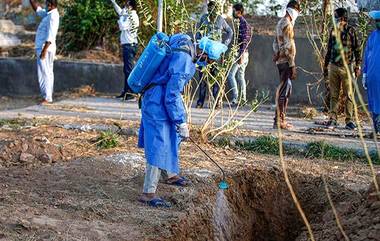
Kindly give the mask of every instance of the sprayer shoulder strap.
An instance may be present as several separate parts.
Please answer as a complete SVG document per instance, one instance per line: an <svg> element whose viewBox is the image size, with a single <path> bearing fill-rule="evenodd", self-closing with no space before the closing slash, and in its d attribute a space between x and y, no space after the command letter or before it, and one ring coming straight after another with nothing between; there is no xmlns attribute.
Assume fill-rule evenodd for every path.
<svg viewBox="0 0 380 241"><path fill-rule="evenodd" d="M170 49L174 52L183 52L189 54L191 57L191 51L186 49L180 48L172 48Z"/></svg>

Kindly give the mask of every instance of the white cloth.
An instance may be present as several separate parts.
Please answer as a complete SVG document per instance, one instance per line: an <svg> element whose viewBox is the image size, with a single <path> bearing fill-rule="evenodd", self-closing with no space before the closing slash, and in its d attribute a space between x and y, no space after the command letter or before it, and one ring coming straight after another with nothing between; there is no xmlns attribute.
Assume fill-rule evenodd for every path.
<svg viewBox="0 0 380 241"><path fill-rule="evenodd" d="M50 46L49 46L47 51L55 53L56 51L56 36L58 32L59 22L59 14L57 9L54 9L48 12L47 13L45 9L43 9L39 6L36 11L36 14L42 18L37 30L35 40L35 49L40 51L38 52L37 50L37 55L39 56L42 50L44 45L47 41L51 42Z"/></svg>
<svg viewBox="0 0 380 241"><path fill-rule="evenodd" d="M292 8L287 8L286 10L287 12L290 16L292 20L292 24L294 27L295 23L295 22L299 15L299 12L296 10Z"/></svg>
<svg viewBox="0 0 380 241"><path fill-rule="evenodd" d="M37 63L38 79L40 90L41 95L46 101L51 102L53 101L52 95L53 97L54 80L53 65L55 54L54 52L48 51L44 59L42 60L38 54L37 60ZM39 50L35 50L39 53L43 50L40 49Z"/></svg>
<svg viewBox="0 0 380 241"><path fill-rule="evenodd" d="M126 8L121 9L119 5L113 0L112 1L113 5L116 12L119 16L118 24L121 32L120 39L121 44L137 44L138 42L138 35L137 35L139 24L139 18L136 11L134 10L129 10Z"/></svg>

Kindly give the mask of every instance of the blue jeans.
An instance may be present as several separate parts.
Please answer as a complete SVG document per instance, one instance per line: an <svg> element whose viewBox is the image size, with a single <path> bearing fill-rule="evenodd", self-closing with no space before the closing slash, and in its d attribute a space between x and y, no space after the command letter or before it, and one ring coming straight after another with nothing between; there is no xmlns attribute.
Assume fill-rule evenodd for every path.
<svg viewBox="0 0 380 241"><path fill-rule="evenodd" d="M206 97L206 94L209 87L208 86L207 80L202 80L199 87L199 95L198 97L197 106L199 106L203 107ZM212 87L211 88L212 94L215 100L216 97L217 98L219 91L220 88L218 83L214 83ZM213 76L217 76L216 75L217 68L212 68L210 71ZM199 79L203 79L202 78L203 75L201 71L199 74Z"/></svg>
<svg viewBox="0 0 380 241"><path fill-rule="evenodd" d="M243 59L243 63L241 64L237 63L239 62L234 63L232 67L228 76L228 82L231 89L231 94L232 98L231 102L235 104L239 101L238 100L239 93L238 84L240 87L240 98L239 100L244 101L246 101L246 88L245 71L249 61L249 57L248 53L244 53L242 57Z"/></svg>
<svg viewBox="0 0 380 241"><path fill-rule="evenodd" d="M128 78L134 66L135 62L135 58L137 51L137 44L132 45L128 44L124 44L122 45L123 51L123 59L124 65L123 70L125 79L124 80L124 88L123 93L132 93L132 91L129 86L128 83Z"/></svg>

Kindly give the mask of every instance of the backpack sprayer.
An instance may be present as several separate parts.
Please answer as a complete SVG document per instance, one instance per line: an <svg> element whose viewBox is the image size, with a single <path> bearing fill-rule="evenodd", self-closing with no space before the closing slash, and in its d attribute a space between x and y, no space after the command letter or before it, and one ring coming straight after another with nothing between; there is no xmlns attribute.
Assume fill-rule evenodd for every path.
<svg viewBox="0 0 380 241"><path fill-rule="evenodd" d="M217 166L221 171L223 176L222 180L219 184L219 189L225 190L228 189L229 186L226 180L226 176L224 171L219 164L206 153L190 136L189 139L201 152L202 152L207 156L209 160Z"/></svg>

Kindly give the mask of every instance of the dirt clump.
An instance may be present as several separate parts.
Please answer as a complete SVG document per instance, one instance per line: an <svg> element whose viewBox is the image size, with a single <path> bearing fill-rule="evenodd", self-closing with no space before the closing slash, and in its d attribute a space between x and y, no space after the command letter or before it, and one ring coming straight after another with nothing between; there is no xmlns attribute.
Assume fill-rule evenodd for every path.
<svg viewBox="0 0 380 241"><path fill-rule="evenodd" d="M23 138L9 141L5 140L0 143L0 166L6 166L4 167L15 166L33 166L38 163L51 163L63 160L65 159L65 155L62 149L58 145L58 147L51 143L47 137L41 136L42 137L26 138L28 139Z"/></svg>
<svg viewBox="0 0 380 241"><path fill-rule="evenodd" d="M62 56L61 59L66 60L70 60L74 59L77 60L93 62L98 63L121 63L121 59L120 57L109 52L105 50L99 49L101 50L92 49L94 50L85 50L73 53L71 53L66 56Z"/></svg>
<svg viewBox="0 0 380 241"><path fill-rule="evenodd" d="M375 184L372 184L366 193L365 192L360 200L353 200L347 199L342 202L335 204L341 224L346 236L349 240L356 241L380 241L380 194L376 194ZM332 241L345 240L345 237L339 229L334 215L331 209L322 215L320 222L314 223L312 224L316 240ZM309 240L306 233L303 233L296 241L304 241ZM377 176L377 182L380 183L380 173Z"/></svg>

